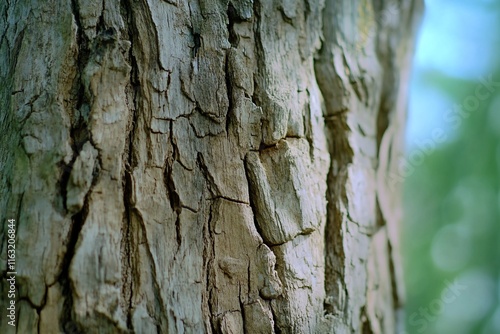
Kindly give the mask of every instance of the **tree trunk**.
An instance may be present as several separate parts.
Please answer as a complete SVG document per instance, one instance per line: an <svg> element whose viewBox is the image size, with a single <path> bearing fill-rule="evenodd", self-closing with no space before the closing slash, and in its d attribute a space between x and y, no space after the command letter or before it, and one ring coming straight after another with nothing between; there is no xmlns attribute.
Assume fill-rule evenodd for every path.
<svg viewBox="0 0 500 334"><path fill-rule="evenodd" d="M400 217L399 175L396 171L404 123L409 64L419 2L411 0L396 3L386 0L164 0L40 0L0 1L0 93L1 165L0 232L2 283L0 333L44 333L395 333L403 298L397 228ZM16 221L15 275L7 265L8 218ZM8 324L8 276L16 279L16 328Z"/></svg>

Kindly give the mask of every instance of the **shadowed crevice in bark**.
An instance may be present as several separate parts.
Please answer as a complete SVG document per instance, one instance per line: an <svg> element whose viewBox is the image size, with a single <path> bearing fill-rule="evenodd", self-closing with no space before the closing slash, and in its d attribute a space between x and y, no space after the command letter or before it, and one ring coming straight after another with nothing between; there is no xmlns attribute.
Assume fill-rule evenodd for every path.
<svg viewBox="0 0 500 334"><path fill-rule="evenodd" d="M9 74L12 74L16 68L19 60L19 52L20 52L26 29L26 27L24 27L19 33L14 42L13 48L11 50L12 53L11 60L13 60L11 63ZM16 92L11 93L15 95ZM3 37L2 35L2 39L3 41Z"/></svg>
<svg viewBox="0 0 500 334"><path fill-rule="evenodd" d="M388 243L389 266L390 273L393 303L394 309L398 309L404 306L398 294L398 285L399 283L397 279L396 269L395 265L393 252L394 252L393 248L390 241Z"/></svg>
<svg viewBox="0 0 500 334"><path fill-rule="evenodd" d="M73 321L73 293L69 276L69 268L73 257L75 253L76 244L84 222L87 215L86 205L83 210L76 214L72 218L72 226L64 260L61 274L59 278L59 282L62 287L62 293L65 297L63 305L63 311L60 320L60 327L64 329L64 332L77 334L84 333L83 330L77 322Z"/></svg>
<svg viewBox="0 0 500 334"><path fill-rule="evenodd" d="M226 128L226 134L229 138L229 131L231 123L231 119L233 112L233 103L232 88L233 84L231 78L230 68L228 59L230 50L229 49L226 53L225 58L225 62L224 66L225 72L225 77L226 87L228 102L228 110L227 110L225 123L226 125L225 130ZM230 29L229 33L231 36L231 31ZM236 45L232 47L237 47L237 45ZM231 28L232 30L232 25ZM234 34L234 29L233 32Z"/></svg>
<svg viewBox="0 0 500 334"><path fill-rule="evenodd" d="M157 275L158 269L155 263L153 253L152 255L151 249L152 247L148 239L147 234L147 229L143 218L138 211L134 215L137 219L138 225L139 225L137 234L141 233L143 235L141 237L146 243L144 248L147 250L147 260L150 265L150 269L149 273L151 277L152 282L151 283L154 294L154 302L158 312L151 314L152 317L156 320L158 333L163 333L168 327L168 320L166 304L162 296L161 291L161 286L158 280Z"/></svg>
<svg viewBox="0 0 500 334"><path fill-rule="evenodd" d="M218 187L213 175L210 172L208 168L202 153L198 152L197 155L197 166L202 173L206 181L207 186L209 191L211 195L211 199L214 199L218 197L221 197L221 192L219 188Z"/></svg>
<svg viewBox="0 0 500 334"><path fill-rule="evenodd" d="M367 308L363 307L360 313L361 313L361 323L362 329L361 334L373 334L374 332L372 330L370 321L366 313L366 309Z"/></svg>
<svg viewBox="0 0 500 334"><path fill-rule="evenodd" d="M399 73L395 61L395 50L390 43L390 39L386 39L376 38L376 52L377 58L381 65L384 69L383 73L381 97L377 112L377 126L376 130L377 142L377 149L379 150L383 136L390 123L391 113L395 105L398 94L396 94L399 84ZM380 37L378 32L383 31L384 34L393 35L402 32L395 32L392 27L387 24L388 17L390 13L388 8L393 4L380 0L372 0L377 19L375 21L377 29L376 37ZM393 9L400 9L401 4L396 4Z"/></svg>
<svg viewBox="0 0 500 334"><path fill-rule="evenodd" d="M173 138L173 122L170 122L170 142L172 149L172 156L167 157L165 162L164 173L163 172L164 177L163 181L167 191L168 199L171 209L176 213L175 229L177 245L178 250L181 246L182 240L180 230L180 215L182 211L182 204L174 182L173 173L172 169L174 161L176 161L177 154L178 149Z"/></svg>
<svg viewBox="0 0 500 334"><path fill-rule="evenodd" d="M327 133L329 140L329 150L331 162L327 178L327 190L326 194L327 202L327 216L325 230L325 288L326 292L325 309L329 314L336 314L345 312L348 307L347 300L347 291L345 285L345 274L344 269L346 257L344 251L344 238L342 230L344 218L341 210L341 206L348 206L345 186L348 176L347 169L352 160L353 153L348 141L347 137L349 130L346 121L346 115L343 113L325 120ZM332 94L324 86L320 83L320 88L323 94Z"/></svg>
<svg viewBox="0 0 500 334"><path fill-rule="evenodd" d="M390 111L393 106L392 103L395 101L388 102L388 97L383 93L380 103L379 108L377 115L377 152L380 151L381 142L384 135L389 125L390 121Z"/></svg>
<svg viewBox="0 0 500 334"><path fill-rule="evenodd" d="M61 172L61 177L59 181L59 185L64 209L67 214L67 189L68 183L73 166L85 142L90 141L91 137L88 125L88 120L90 109L90 103L89 98L85 92L85 85L83 81L83 72L89 60L90 50L89 42L83 31L83 28L80 19L78 0L71 0L72 13L77 27L76 36L76 41L78 52L76 61L77 71L77 75L73 83L73 91L72 102L74 105L74 110L71 116L72 122L70 130L71 145L73 152L73 156L70 162L66 165L62 160L59 165Z"/></svg>
<svg viewBox="0 0 500 334"><path fill-rule="evenodd" d="M136 165L134 154L134 139L136 132L136 128L138 121L138 108L137 99L140 92L140 84L138 74L139 69L134 53L134 19L129 0L121 1L120 11L125 23L125 30L128 34L128 39L131 43L129 51L129 62L131 66L130 77L130 81L127 88L127 104L129 111L129 119L127 139L123 160L124 169L122 179L124 211L124 218L121 231L121 243L122 285L121 290L122 298L121 303L126 315L126 323L129 330L133 331L132 314L134 306L133 301L135 281L137 268L133 254L137 254L137 241L133 237L136 233L137 224L135 223L138 218L134 210L134 199L133 170Z"/></svg>
<svg viewBox="0 0 500 334"><path fill-rule="evenodd" d="M125 309L126 311L127 327L131 330L133 330L132 319L133 299L134 277L135 267L132 256L132 248L136 252L135 241L132 236L132 219L133 221L132 205L130 197L132 191L132 180L128 171L125 171L124 198L125 211L124 218L124 222L122 228L121 252L122 256L122 298L126 301L126 305Z"/></svg>
<svg viewBox="0 0 500 334"><path fill-rule="evenodd" d="M247 180L249 192L250 192L250 197L249 195L250 202L249 204L252 210L254 224L257 231L262 238L263 239L263 243L267 246L272 250L272 244L267 243L265 239L263 237L262 230L259 225L257 221L257 215L258 217L257 209L254 202L254 196L252 196L253 190L251 179L249 175L249 169L248 164L245 160L245 175Z"/></svg>
<svg viewBox="0 0 500 334"><path fill-rule="evenodd" d="M277 315L275 313L274 308L271 307L271 313L273 318L274 326L274 334L282 334L282 331L279 326L276 320L277 319Z"/></svg>
<svg viewBox="0 0 500 334"><path fill-rule="evenodd" d="M94 169L92 183L88 192L85 197L82 209L71 217L71 227L68 238L66 242L66 251L62 265L62 270L57 281L62 285L62 295L65 296L64 303L64 309L60 321L61 326L70 333L80 333L84 329L79 329L80 325L73 321L72 317L73 307L73 294L72 283L69 274L71 262L75 254L76 248L82 228L86 220L88 213L88 201L93 188L97 182L98 168L99 168L97 164Z"/></svg>
<svg viewBox="0 0 500 334"><path fill-rule="evenodd" d="M72 0L72 11L77 27L77 31L76 42L78 46L78 54L77 58L78 74L75 79L74 88L76 92L75 110L78 113L70 131L70 135L72 140L73 158L70 164L64 167L60 184L64 203L64 207L67 211L66 202L66 189L73 165L84 143L91 139L86 118L90 110L88 97L85 93L85 88L82 77L82 74L88 61L90 52L89 43L84 33L80 20L79 8L77 0ZM62 295L65 296L63 304L63 311L59 320L61 329L68 333L84 333L83 329L78 323L73 320L73 293L72 284L69 274L71 262L74 256L77 243L84 223L88 213L88 197L97 179L95 173L97 166L95 167L92 184L86 195L82 209L71 217L71 227L68 238L61 273L58 280L62 288Z"/></svg>
<svg viewBox="0 0 500 334"><path fill-rule="evenodd" d="M216 315L214 315L212 302L216 288L215 285L215 266L214 261L215 251L215 247L213 231L213 218L214 220L213 210L214 202L210 200L208 209L209 213L203 228L204 237L203 262L205 277L205 290L202 297L203 305L206 305L205 314L205 327L207 332L218 333L215 318L216 320Z"/></svg>
<svg viewBox="0 0 500 334"><path fill-rule="evenodd" d="M236 48L238 47L239 39L240 38L234 29L234 24L240 22L241 22L241 20L238 16L235 8L231 2L229 2L228 5L227 12L228 22L227 27L229 36L228 40L230 43L232 47Z"/></svg>
<svg viewBox="0 0 500 334"><path fill-rule="evenodd" d="M344 252L343 217L341 207L348 207L345 185L348 177L348 166L352 161L354 153L350 145L348 135L350 131L347 121L347 115L349 111L347 101L349 97L344 83L336 71L333 58L333 51L337 41L335 24L332 18L337 5L332 1L327 1L323 13L323 28L324 40L314 63L314 67L317 81L325 102L323 109L330 159L330 165L327 180L327 216L325 230L325 288L326 296L324 305L326 313L343 316L348 308L348 292L346 288L344 267L345 267L346 256Z"/></svg>

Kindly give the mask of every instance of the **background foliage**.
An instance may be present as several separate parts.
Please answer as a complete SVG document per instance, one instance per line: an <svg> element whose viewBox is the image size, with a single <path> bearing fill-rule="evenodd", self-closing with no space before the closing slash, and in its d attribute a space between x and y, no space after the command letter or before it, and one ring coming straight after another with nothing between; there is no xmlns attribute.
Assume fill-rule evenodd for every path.
<svg viewBox="0 0 500 334"><path fill-rule="evenodd" d="M407 175L405 179L405 223L403 229L403 245L407 293L406 310L406 332L411 333L500 333L500 73L499 69L500 57L500 1L426 1L427 10L420 37L414 68L407 145ZM431 134L442 129L444 141L436 142ZM477 94L488 92L490 87L488 98L479 99ZM493 83L486 88L483 83L486 79Z"/></svg>

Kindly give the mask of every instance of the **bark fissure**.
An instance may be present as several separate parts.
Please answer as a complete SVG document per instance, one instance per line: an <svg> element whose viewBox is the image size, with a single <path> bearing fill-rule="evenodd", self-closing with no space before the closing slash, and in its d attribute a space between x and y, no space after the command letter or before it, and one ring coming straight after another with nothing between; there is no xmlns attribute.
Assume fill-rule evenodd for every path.
<svg viewBox="0 0 500 334"><path fill-rule="evenodd" d="M121 247L122 249L123 277L122 296L126 302L126 311L127 327L131 330L133 330L132 319L133 297L133 277L132 250L134 240L131 235L132 215L131 211L133 205L130 199L132 188L131 182L132 182L130 174L126 171L124 188L124 198L125 210L124 221L122 229L122 240Z"/></svg>
<svg viewBox="0 0 500 334"><path fill-rule="evenodd" d="M205 314L205 321L209 322L206 324L207 332L211 330L212 333L218 333L217 328L216 330L215 316L212 303L214 296L213 296L215 287L214 278L214 263L215 243L212 229L213 229L212 223L213 217L213 201L209 201L209 214L204 227L204 247L203 251L205 279L205 292L204 294L205 298L204 303L208 308L208 314Z"/></svg>
<svg viewBox="0 0 500 334"><path fill-rule="evenodd" d="M164 184L168 194L168 198L170 205L171 209L175 212L176 216L175 227L177 244L178 250L181 246L182 238L180 232L180 216L183 207L178 193L177 191L172 173L172 169L173 161L175 161L173 157L168 157L165 163L164 172ZM172 140L172 147L175 147ZM175 157L175 149L173 154Z"/></svg>
<svg viewBox="0 0 500 334"><path fill-rule="evenodd" d="M227 12L228 22L227 26L229 38L228 39L232 47L237 48L238 46L239 39L239 35L235 32L234 28L234 24L240 22L242 22L241 21L238 16L235 8L231 2L228 3Z"/></svg>
<svg viewBox="0 0 500 334"><path fill-rule="evenodd" d="M74 215L72 219L72 227L70 233L70 237L67 245L67 249L64 260L61 274L59 278L59 281L62 287L62 292L65 297L64 304L64 310L61 315L60 321L60 325L66 332L73 333L83 333L83 329L73 320L73 290L71 286L71 280L69 277L69 268L74 255L76 246L86 215L85 209Z"/></svg>
<svg viewBox="0 0 500 334"><path fill-rule="evenodd" d="M225 79L226 87L228 102L228 108L226 114L226 128L225 126L226 131L226 135L229 136L229 131L231 119L233 111L233 103L232 88L233 84L231 81L231 77L229 65L229 61L228 59L230 50L226 51L224 67L225 73ZM230 27L228 24L228 29L232 29L232 24ZM233 43L230 43L234 46L232 47L237 47L237 45L233 45ZM231 34L231 30L229 30L230 36ZM230 24L232 21L231 20L230 18ZM228 11L228 15L229 17L229 13ZM234 29L233 32L234 34Z"/></svg>
<svg viewBox="0 0 500 334"><path fill-rule="evenodd" d="M138 95L140 92L139 70L136 58L134 54L134 21L130 3L128 0L121 1L120 11L125 23L124 31L128 32L128 39L131 43L129 51L128 60L131 66L127 95L127 105L130 113L129 120L126 148L124 156L124 168L122 180L124 211L124 219L121 232L121 261L123 268L122 290L123 308L125 309L126 323L128 329L133 331L132 314L133 309L134 283L135 273L136 269L132 252L137 249L135 244L136 240L132 237L133 233L133 219L137 219L137 215L133 213L135 203L134 198L133 171L136 166L134 155L135 150L134 141L138 119ZM130 97L132 101L128 101Z"/></svg>
<svg viewBox="0 0 500 334"><path fill-rule="evenodd" d="M316 77L321 91L327 102L324 108L324 116L330 156L330 164L327 179L327 217L325 229L325 288L326 296L324 305L326 313L344 317L349 307L348 302L348 292L345 281L346 275L344 268L346 259L344 248L344 242L343 229L344 219L341 206L348 207L348 201L345 191L346 183L348 179L347 169L352 162L354 154L349 141L348 135L350 131L347 121L347 116L350 111L343 97L338 95L345 93L344 84L338 75L333 65L330 52L335 44L335 31L329 31L330 27L324 25L323 32L325 38L314 65ZM333 5L332 1L328 1L323 14L324 21L331 20L330 16ZM358 97L360 97L358 87L350 81ZM343 55L343 63L347 65L345 55ZM333 89L340 88L340 93ZM336 101L332 101L332 97L336 97Z"/></svg>
<svg viewBox="0 0 500 334"><path fill-rule="evenodd" d="M162 329L168 327L167 321L168 321L166 316L168 313L166 306L167 305L163 299L159 282L158 281L156 273L157 273L157 268L154 257L151 251L152 246L147 236L147 228L144 221L143 217L139 214L137 218L141 226L142 238L145 241L148 261L151 268L149 272L151 274L155 303L160 309L160 313L150 314L158 323L157 324L160 333L164 330Z"/></svg>
<svg viewBox="0 0 500 334"><path fill-rule="evenodd" d="M348 306L346 302L347 298L347 290L345 284L345 274L344 270L345 260L344 245L342 228L343 218L340 206L342 202L346 206L348 205L345 193L345 187L347 179L347 170L348 166L352 161L352 152L348 143L347 136L348 131L345 116L340 116L330 122L326 121L326 126L332 140L330 147L330 152L331 162L327 179L328 186L326 195L327 201L327 222L325 228L325 285L326 295L325 306L327 313L333 314L344 313ZM320 84L320 89L326 90L322 94L329 94L328 89ZM343 294L345 294L346 300L338 299ZM343 289L342 293L339 289Z"/></svg>
<svg viewBox="0 0 500 334"><path fill-rule="evenodd" d="M254 202L253 196L249 196L250 200L249 205L252 211L253 221L255 227L260 236L262 237L262 231L257 221L257 216L258 214L257 209ZM252 192L251 179L249 175L249 170L248 163L245 163L245 174L248 186L249 191ZM271 249L273 245L269 243L263 238L263 243Z"/></svg>
<svg viewBox="0 0 500 334"><path fill-rule="evenodd" d="M198 151L197 156L197 163L198 167L202 173L207 183L208 189L211 195L210 199L214 199L216 197L220 197L222 196L219 188L218 187L213 175L210 172L208 168L202 153Z"/></svg>
<svg viewBox="0 0 500 334"><path fill-rule="evenodd" d="M72 0L71 4L73 16L77 26L76 42L78 46L77 64L78 72L75 82L76 92L75 109L78 113L75 123L71 126L70 135L72 141L73 157L71 162L68 166L64 166L61 184L61 193L63 197L64 207L67 211L67 205L66 190L72 169L74 163L85 142L91 140L84 113L84 109L89 107L89 103L84 84L82 74L88 61L90 52L88 42L84 34L80 19L79 8L77 0ZM71 226L68 239L66 243L66 251L62 265L62 270L58 280L61 285L64 298L64 309L59 320L60 326L64 331L72 333L82 333L83 330L79 324L73 320L73 291L71 279L69 274L71 262L74 256L78 240L84 223L88 214L88 198L97 179L95 173L97 166L95 166L92 179L92 184L89 190L85 196L83 206L80 211L72 215L71 220Z"/></svg>
<svg viewBox="0 0 500 334"><path fill-rule="evenodd" d="M14 60L11 65L10 72L12 73L17 66L17 64L19 60L19 53L21 49L21 46L23 41L26 28L23 28L19 34L16 38L13 47L11 48L12 54L13 52L12 59ZM7 32L7 28L5 32L6 34Z"/></svg>

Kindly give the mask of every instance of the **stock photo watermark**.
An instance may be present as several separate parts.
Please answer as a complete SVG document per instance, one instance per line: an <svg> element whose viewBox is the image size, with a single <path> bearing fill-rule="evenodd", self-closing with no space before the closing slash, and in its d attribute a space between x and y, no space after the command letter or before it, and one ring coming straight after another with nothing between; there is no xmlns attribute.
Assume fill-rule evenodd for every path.
<svg viewBox="0 0 500 334"><path fill-rule="evenodd" d="M425 160L437 147L448 139L448 135L444 129L438 127L431 130L431 137L424 140L417 140L415 143L417 147L411 150L407 157L403 157L399 159L397 173L393 172L389 173L389 178L390 186L394 187L398 184L402 183L406 178L412 175L417 167L423 164ZM473 93L465 97L460 104L457 103L447 110L443 116L444 122L450 125L455 130L462 124L463 120L469 118L473 112L477 111L482 105L482 103L492 97L493 93L500 87L500 81L495 81L492 75L480 78L479 83L475 88Z"/></svg>
<svg viewBox="0 0 500 334"><path fill-rule="evenodd" d="M467 290L468 286L455 281L451 282L445 280L445 288L441 293L440 297L433 300L425 307L419 307L418 311L416 311L409 315L408 320L409 327L413 328L418 333L424 333L429 327L431 323L436 321L439 315L443 313L445 306L454 302L458 299L463 292ZM404 330L401 334L408 334L410 333ZM411 332L416 332L412 330Z"/></svg>
<svg viewBox="0 0 500 334"><path fill-rule="evenodd" d="M7 320L8 325L15 327L16 323L16 257L15 247L16 245L16 223L15 219L9 219L7 226L7 277L6 279L8 288L7 289L7 296L8 304L6 308L8 321Z"/></svg>

